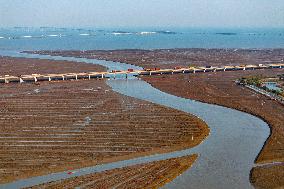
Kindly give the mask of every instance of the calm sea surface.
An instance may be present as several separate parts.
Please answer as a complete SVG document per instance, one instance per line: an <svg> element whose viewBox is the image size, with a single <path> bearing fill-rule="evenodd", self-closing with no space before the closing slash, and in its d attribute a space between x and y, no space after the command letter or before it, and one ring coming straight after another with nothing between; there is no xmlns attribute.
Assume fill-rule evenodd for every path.
<svg viewBox="0 0 284 189"><path fill-rule="evenodd" d="M25 50L68 50L72 49L77 50L100 49L145 49L168 48L284 48L284 29L201 29L161 28L110 29L78 28L54 28L50 27L32 28L14 27L16 28L0 28L0 50L14 50L18 51Z"/></svg>

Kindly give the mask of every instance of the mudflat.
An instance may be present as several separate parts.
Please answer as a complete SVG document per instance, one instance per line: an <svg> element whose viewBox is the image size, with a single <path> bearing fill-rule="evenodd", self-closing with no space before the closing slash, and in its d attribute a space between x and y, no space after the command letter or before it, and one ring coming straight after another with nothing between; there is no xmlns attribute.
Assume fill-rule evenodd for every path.
<svg viewBox="0 0 284 189"><path fill-rule="evenodd" d="M209 130L206 123L196 117L183 112L144 101L121 95L113 91L106 85L105 80L95 80L63 81L43 82L39 83L3 84L0 89L0 103L1 107L0 116L0 160L1 164L0 183L5 183L16 180L60 171L64 171L109 162L158 153L174 151L196 146L208 136ZM4 58L3 62L9 61L5 68L10 70L7 74L27 74L24 67L29 65L40 74L46 72L45 68L52 64L56 65L56 72L67 72L61 65L61 61L48 61L24 59ZM69 67L68 72L78 71L70 62L62 62ZM90 64L89 68L95 71L105 68ZM18 66L17 72L12 70ZM22 61L27 62L22 65ZM73 63L77 65L82 63Z"/></svg>

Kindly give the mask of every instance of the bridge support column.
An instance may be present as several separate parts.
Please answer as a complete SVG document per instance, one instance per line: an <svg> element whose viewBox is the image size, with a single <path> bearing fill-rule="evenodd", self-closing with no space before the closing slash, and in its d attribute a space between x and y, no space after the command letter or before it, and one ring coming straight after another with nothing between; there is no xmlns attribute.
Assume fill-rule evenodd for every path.
<svg viewBox="0 0 284 189"><path fill-rule="evenodd" d="M103 75L102 73L101 78L104 78L104 74Z"/></svg>
<svg viewBox="0 0 284 189"><path fill-rule="evenodd" d="M183 73L184 75L185 71L184 69L182 73Z"/></svg>
<svg viewBox="0 0 284 189"><path fill-rule="evenodd" d="M5 83L8 84L9 82L9 80L5 78Z"/></svg>
<svg viewBox="0 0 284 189"><path fill-rule="evenodd" d="M49 77L49 81L51 81L51 77Z"/></svg>
<svg viewBox="0 0 284 189"><path fill-rule="evenodd" d="M90 80L91 79L91 75L88 75L88 79Z"/></svg>
<svg viewBox="0 0 284 189"><path fill-rule="evenodd" d="M150 70L149 74L151 77L152 74Z"/></svg>
<svg viewBox="0 0 284 189"><path fill-rule="evenodd" d="M244 70L246 70L245 66L243 69Z"/></svg>
<svg viewBox="0 0 284 189"><path fill-rule="evenodd" d="M65 79L65 77L63 75L62 78L63 82Z"/></svg>
<svg viewBox="0 0 284 189"><path fill-rule="evenodd" d="M24 82L22 78L18 78L20 79L20 83L23 83Z"/></svg>
<svg viewBox="0 0 284 189"><path fill-rule="evenodd" d="M76 77L76 80L78 80L78 75L74 76Z"/></svg>
<svg viewBox="0 0 284 189"><path fill-rule="evenodd" d="M35 76L34 78L34 82L37 82L37 78Z"/></svg>
<svg viewBox="0 0 284 189"><path fill-rule="evenodd" d="M193 70L193 73L196 73L196 70Z"/></svg>

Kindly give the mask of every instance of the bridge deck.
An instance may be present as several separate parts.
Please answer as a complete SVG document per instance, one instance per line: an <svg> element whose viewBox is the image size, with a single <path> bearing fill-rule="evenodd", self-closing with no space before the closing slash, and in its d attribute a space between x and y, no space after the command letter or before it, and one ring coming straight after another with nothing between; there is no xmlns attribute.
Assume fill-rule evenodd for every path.
<svg viewBox="0 0 284 189"><path fill-rule="evenodd" d="M194 67L186 68L172 69L142 70L120 71L120 70L109 72L94 72L78 73L44 74L45 75L39 74L24 75L16 76L9 76L11 75L0 76L0 83L21 82L19 83L26 82L50 81L55 80L65 80L76 79L74 80L82 79L103 78L111 75L115 77L117 75L125 74L127 77L127 74L146 75L168 74L185 73L193 73L208 72L227 71L248 70L261 69L284 68L284 64L268 64L264 65L256 65L234 66L212 67L207 68L205 67Z"/></svg>

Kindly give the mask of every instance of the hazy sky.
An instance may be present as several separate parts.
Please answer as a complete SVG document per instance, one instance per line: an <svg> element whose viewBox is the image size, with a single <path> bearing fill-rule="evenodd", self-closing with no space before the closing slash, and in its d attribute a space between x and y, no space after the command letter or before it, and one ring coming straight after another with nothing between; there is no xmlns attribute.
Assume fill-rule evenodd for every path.
<svg viewBox="0 0 284 189"><path fill-rule="evenodd" d="M46 26L81 27L85 26L98 27L111 27L124 26L128 27L145 26L161 26L168 27L172 26L189 27L284 27L284 0L0 0L0 27L11 26Z"/></svg>

